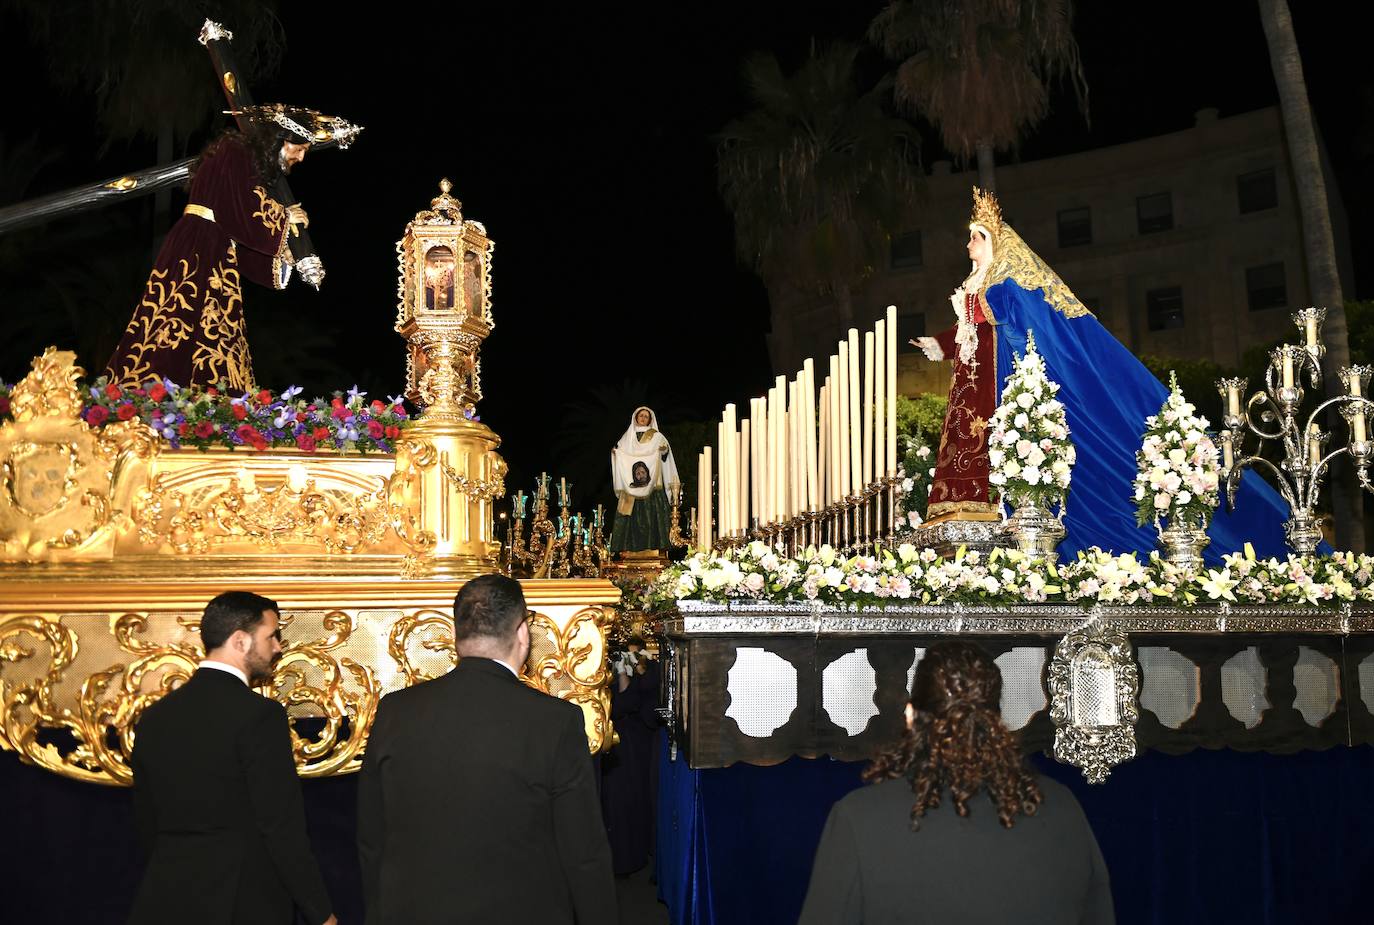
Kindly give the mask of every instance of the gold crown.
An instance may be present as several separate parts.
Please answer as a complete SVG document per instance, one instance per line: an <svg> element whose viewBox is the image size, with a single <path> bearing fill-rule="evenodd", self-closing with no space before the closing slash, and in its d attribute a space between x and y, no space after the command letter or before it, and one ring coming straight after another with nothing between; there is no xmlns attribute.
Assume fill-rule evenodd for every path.
<svg viewBox="0 0 1374 925"><path fill-rule="evenodd" d="M1000 206L993 192L984 192L975 186L973 190L973 208L970 223L979 225L987 229L991 236L995 239L1000 235L1003 222Z"/></svg>

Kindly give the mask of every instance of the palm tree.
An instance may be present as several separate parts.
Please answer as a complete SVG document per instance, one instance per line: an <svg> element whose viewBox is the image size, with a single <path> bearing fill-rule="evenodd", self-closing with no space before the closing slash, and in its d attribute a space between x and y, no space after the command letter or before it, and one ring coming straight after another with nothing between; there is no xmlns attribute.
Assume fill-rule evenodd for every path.
<svg viewBox="0 0 1374 925"><path fill-rule="evenodd" d="M129 0L118 3L69 4L35 0L10 0L14 8L29 22L31 38L49 52L49 76L59 85L95 94L99 123L108 144L115 141L155 140L157 164L170 163L192 134L207 125L223 107L223 95L210 66L208 54L195 39L208 15L232 30L235 55L244 79L253 80L275 71L286 43L274 0ZM157 212L163 225L170 205L170 190L156 194Z"/></svg>
<svg viewBox="0 0 1374 925"><path fill-rule="evenodd" d="M785 74L774 54L760 53L748 58L744 70L754 110L725 126L718 137L718 183L723 198L734 219L737 254L771 289L782 284L836 299L845 327L853 321L853 290L880 265L893 233L912 206L919 183L918 138L911 125L884 110L888 82L863 92L856 77L857 44L841 43L818 52L813 45L809 57L795 73Z"/></svg>
<svg viewBox="0 0 1374 925"><path fill-rule="evenodd" d="M1328 396L1341 394L1343 386L1335 372L1350 363L1349 334L1336 258L1325 179L1300 56L1287 0L1259 0L1259 9L1271 59L1299 205L1310 296L1314 304L1326 307L1327 317L1324 329L1327 353L1323 364ZM1349 466L1339 467L1331 481L1337 546L1363 553L1364 543L1361 490L1350 476Z"/></svg>
<svg viewBox="0 0 1374 925"><path fill-rule="evenodd" d="M994 151L1014 148L1025 133L1048 113L1048 84L1065 76L1071 80L1082 112L1087 116L1087 91L1076 41L1072 33L1072 4L1067 0L892 0L870 23L869 37L889 59L899 62L895 77L895 96L900 105L936 125L946 149L965 163L976 155L981 188L995 190Z"/></svg>

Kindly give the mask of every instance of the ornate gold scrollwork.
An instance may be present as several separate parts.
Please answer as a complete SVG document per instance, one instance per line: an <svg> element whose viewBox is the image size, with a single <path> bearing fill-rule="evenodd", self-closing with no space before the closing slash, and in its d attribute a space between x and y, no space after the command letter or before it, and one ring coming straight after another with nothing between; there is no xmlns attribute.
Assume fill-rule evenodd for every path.
<svg viewBox="0 0 1374 925"><path fill-rule="evenodd" d="M287 544L319 548L327 553L347 555L381 543L395 516L386 483L364 493L317 489L313 478L297 489L286 483L273 487L244 486L237 477L231 477L222 489L190 496L183 491L169 489L161 476L150 487L140 491L135 499L134 518L142 544L154 547L167 546L181 554L203 554L220 547L246 543L256 550L269 551Z"/></svg>
<svg viewBox="0 0 1374 925"><path fill-rule="evenodd" d="M53 688L62 681L65 671L75 658L78 650L76 634L55 619L38 616L13 617L0 627L0 675L31 674L30 680L3 684L3 738L0 745L47 769L83 779L99 779L79 772L71 774L61 753L53 744L38 741L39 732L44 729L65 729L79 736L80 726L67 711L56 704ZM46 662L41 661L40 645L47 646ZM25 637L31 638L34 644L25 646ZM36 671L19 671L20 666Z"/></svg>
<svg viewBox="0 0 1374 925"><path fill-rule="evenodd" d="M537 689L577 704L582 707L586 716L586 730L591 751L598 752L614 743L608 689L609 674L606 653L606 632L614 618L614 611L609 607L593 606L577 611L562 629L546 615L536 612L530 620L533 662L526 666L528 683Z"/></svg>
<svg viewBox="0 0 1374 925"><path fill-rule="evenodd" d="M279 659L271 686L271 695L296 716L305 705L322 716L324 725L317 736L306 738L299 736L293 724L293 748L301 777L321 777L354 770L360 767L363 748L382 692L372 668L336 653L351 637L354 625L352 617L340 611L333 611L324 616L324 628L330 634L326 639L288 645ZM308 674L317 671L322 680L311 685Z"/></svg>
<svg viewBox="0 0 1374 925"><path fill-rule="evenodd" d="M388 653L402 671L407 686L417 684L440 676L456 664L457 656L453 639L451 614L435 610L422 610L405 616L393 624L388 639ZM422 648L432 652L446 653L448 657L443 670L438 672L424 670L413 663L409 649L412 638L420 638ZM429 634L427 639L421 634Z"/></svg>

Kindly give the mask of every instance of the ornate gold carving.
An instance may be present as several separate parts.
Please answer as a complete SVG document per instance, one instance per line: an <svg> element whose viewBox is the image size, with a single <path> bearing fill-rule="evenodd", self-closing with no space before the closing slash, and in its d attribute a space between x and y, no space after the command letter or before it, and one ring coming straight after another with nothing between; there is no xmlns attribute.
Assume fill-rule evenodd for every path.
<svg viewBox="0 0 1374 925"><path fill-rule="evenodd" d="M81 374L72 354L50 348L33 363L33 371L14 388L11 398L14 420L0 427L0 560L41 561L73 556L106 539L119 513L115 498L117 476L134 460L146 460L157 452L147 429L134 421L112 424L94 433L80 417L82 402L76 383Z"/></svg>
<svg viewBox="0 0 1374 925"><path fill-rule="evenodd" d="M452 633L453 623L451 614L435 610L417 611L400 619L392 627L388 639L388 654L400 668L408 686L441 676L456 664L457 655ZM444 670L429 670L414 663L411 654L411 645L417 641L420 648L431 653L443 653L446 659L433 666Z"/></svg>
<svg viewBox="0 0 1374 925"><path fill-rule="evenodd" d="M613 744L608 686L610 676L606 654L606 635L616 616L610 607L594 606L580 610L561 628L546 615L537 612L530 618L531 655L526 667L527 683L539 690L577 704L584 709L585 729L592 753L598 752Z"/></svg>
<svg viewBox="0 0 1374 925"><path fill-rule="evenodd" d="M205 554L217 546L245 544L264 552L290 545L318 548L329 554L350 554L379 544L395 518L385 479L369 492L319 489L311 478L295 489L288 483L264 488L235 474L218 490L201 485L193 492L169 488L169 479L160 475L150 487L139 492L133 508L140 542L149 547L167 548L179 554Z"/></svg>

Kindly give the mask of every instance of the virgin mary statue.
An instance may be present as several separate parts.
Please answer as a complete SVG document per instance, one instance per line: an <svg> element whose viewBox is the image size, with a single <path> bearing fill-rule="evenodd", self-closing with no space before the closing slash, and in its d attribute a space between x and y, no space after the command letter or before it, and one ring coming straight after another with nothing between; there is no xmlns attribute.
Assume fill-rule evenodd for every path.
<svg viewBox="0 0 1374 925"><path fill-rule="evenodd" d="M659 430L655 414L649 407L639 407L633 412L630 424L612 451L612 477L618 503L609 548L612 553L668 549L670 517L666 492L676 490L680 481L669 443Z"/></svg>
<svg viewBox="0 0 1374 925"><path fill-rule="evenodd" d="M995 509L988 492L987 427L1016 356L1024 353L1029 331L1052 379L1058 383L1077 455L1064 520L1068 533L1058 549L1069 557L1093 545L1118 553L1135 551L1145 555L1158 544L1153 528L1137 526L1132 482L1146 417L1157 412L1168 394L1165 386L1096 320L1048 265L1003 221L996 198L975 189L968 250L973 262L972 273L951 297L957 321L954 329L915 341L930 359L954 359L954 370L928 510L931 517L986 514ZM1282 524L1288 513L1278 494L1254 472L1245 472L1233 513L1219 507L1212 520L1206 558L1213 564L1250 541L1262 557L1286 553Z"/></svg>

